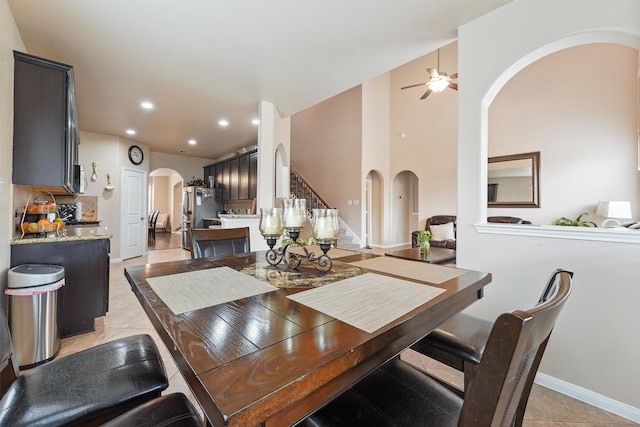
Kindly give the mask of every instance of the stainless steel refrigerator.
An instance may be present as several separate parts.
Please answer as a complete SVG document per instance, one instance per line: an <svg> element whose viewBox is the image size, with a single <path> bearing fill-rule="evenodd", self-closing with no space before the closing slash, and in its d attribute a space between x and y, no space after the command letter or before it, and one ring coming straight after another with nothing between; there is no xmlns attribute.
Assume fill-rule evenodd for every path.
<svg viewBox="0 0 640 427"><path fill-rule="evenodd" d="M183 188L183 209L182 232L182 247L191 251L191 245L188 236L188 229L193 228L205 228L205 218L216 218L219 210L221 210L223 204L215 201L214 193L213 189L189 186Z"/></svg>

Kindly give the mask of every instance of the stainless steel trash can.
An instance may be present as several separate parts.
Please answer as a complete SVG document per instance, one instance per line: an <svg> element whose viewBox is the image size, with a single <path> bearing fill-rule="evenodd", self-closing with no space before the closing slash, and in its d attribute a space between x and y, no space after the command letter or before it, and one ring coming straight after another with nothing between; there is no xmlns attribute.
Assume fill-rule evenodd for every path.
<svg viewBox="0 0 640 427"><path fill-rule="evenodd" d="M57 324L57 292L64 284L65 274L64 267L54 265L26 264L11 268L8 274L7 288L5 292L8 296L8 318L16 359L21 369L26 369L36 366L52 359L58 354L60 347Z"/></svg>

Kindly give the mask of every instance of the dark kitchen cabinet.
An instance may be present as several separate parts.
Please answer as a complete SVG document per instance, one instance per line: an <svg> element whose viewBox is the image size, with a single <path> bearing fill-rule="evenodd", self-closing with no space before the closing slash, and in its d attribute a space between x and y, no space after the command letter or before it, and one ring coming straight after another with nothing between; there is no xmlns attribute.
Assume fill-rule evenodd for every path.
<svg viewBox="0 0 640 427"><path fill-rule="evenodd" d="M230 201L230 170L229 163L230 162L226 161L221 163L222 177L222 201Z"/></svg>
<svg viewBox="0 0 640 427"><path fill-rule="evenodd" d="M229 172L230 176L229 183L229 200L239 200L239 172L238 168L239 164L239 158L234 158L229 161Z"/></svg>
<svg viewBox="0 0 640 427"><path fill-rule="evenodd" d="M77 165L79 139L78 135L73 68L70 66L19 52L14 52L14 102L13 183L35 187L56 194L75 194L79 187L79 175Z"/></svg>
<svg viewBox="0 0 640 427"><path fill-rule="evenodd" d="M11 245L11 267L24 264L46 264L63 266L65 270L65 286L58 291L58 335L62 338L93 331L95 318L106 315L108 309L109 287L109 261L110 239L91 239L87 240L61 241L40 243L18 244Z"/></svg>
<svg viewBox="0 0 640 427"><path fill-rule="evenodd" d="M249 185L248 198L251 200L257 197L257 170L258 156L257 152L252 152L249 156L249 179L248 177Z"/></svg>
<svg viewBox="0 0 640 427"><path fill-rule="evenodd" d="M239 200L244 200L249 199L249 156L242 156L238 158L238 196Z"/></svg>
<svg viewBox="0 0 640 427"><path fill-rule="evenodd" d="M215 197L217 201L251 200L255 198L257 194L257 170L258 154L256 149L254 151L204 167L205 181L210 176L215 176Z"/></svg>

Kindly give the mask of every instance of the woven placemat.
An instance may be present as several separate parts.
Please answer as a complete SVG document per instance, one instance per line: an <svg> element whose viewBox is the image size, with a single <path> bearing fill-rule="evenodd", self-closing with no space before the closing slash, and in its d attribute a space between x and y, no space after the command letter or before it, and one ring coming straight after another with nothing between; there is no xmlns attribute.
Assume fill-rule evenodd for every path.
<svg viewBox="0 0 640 427"><path fill-rule="evenodd" d="M436 284L442 283L446 281L464 274L467 270L430 264L425 262L406 260L390 257L377 257L369 259L353 262L349 264L367 269L396 275Z"/></svg>
<svg viewBox="0 0 640 427"><path fill-rule="evenodd" d="M349 324L368 333L372 333L406 314L444 292L444 289L372 273L366 274L350 278L320 287L294 294L286 297Z"/></svg>
<svg viewBox="0 0 640 427"><path fill-rule="evenodd" d="M228 267L221 267L155 277L146 280L154 291L175 314L179 314L236 300L276 290L278 288Z"/></svg>

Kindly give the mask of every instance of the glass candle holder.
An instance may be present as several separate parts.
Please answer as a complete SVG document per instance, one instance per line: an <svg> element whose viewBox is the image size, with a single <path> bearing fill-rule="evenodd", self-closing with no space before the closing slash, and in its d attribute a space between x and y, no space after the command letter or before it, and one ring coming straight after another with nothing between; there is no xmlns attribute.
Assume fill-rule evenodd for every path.
<svg viewBox="0 0 640 427"><path fill-rule="evenodd" d="M280 236L283 231L283 223L282 219L283 211L281 208L260 208L261 215L259 225L259 230L263 236Z"/></svg>
<svg viewBox="0 0 640 427"><path fill-rule="evenodd" d="M306 199L283 199L284 209L284 227L288 229L290 228L295 229L299 229L303 228L306 221Z"/></svg>
<svg viewBox="0 0 640 427"><path fill-rule="evenodd" d="M312 228L314 237L319 243L336 241L339 232L338 209L313 209L313 223Z"/></svg>

